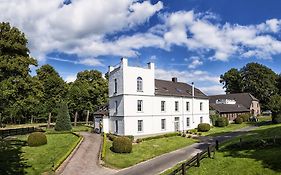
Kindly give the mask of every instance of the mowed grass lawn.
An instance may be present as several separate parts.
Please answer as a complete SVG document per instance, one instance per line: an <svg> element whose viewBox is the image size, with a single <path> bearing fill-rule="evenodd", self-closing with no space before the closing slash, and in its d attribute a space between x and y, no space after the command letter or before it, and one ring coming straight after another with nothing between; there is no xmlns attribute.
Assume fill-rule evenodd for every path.
<svg viewBox="0 0 281 175"><path fill-rule="evenodd" d="M188 170L186 174L197 175L207 175L211 174L218 175L238 175L242 174L253 175L270 175L281 174L281 166L280 162L281 158L281 151L280 146L272 146L253 148L249 147L248 149L231 149L226 146L230 145L234 143L238 143L240 138L244 141L251 141L259 139L267 138L271 138L275 136L281 138L281 124L274 125L269 123L268 124L260 127L250 132L246 135L239 137L233 139L225 143L215 155L215 158L213 159L206 158L201 161L200 167L193 167ZM178 165L161 174L166 175L173 171Z"/></svg>
<svg viewBox="0 0 281 175"><path fill-rule="evenodd" d="M145 141L142 142L137 144L133 144L133 149L131 153L125 154L121 154L115 153L110 150L110 148L112 145L112 141L107 140L106 150L105 163L110 166L117 168L123 168L131 166L141 162L152 158L160 155L166 153L179 149L192 144L196 142L196 140L190 138L186 138L179 136L173 136L175 137L171 137L156 139Z"/></svg>
<svg viewBox="0 0 281 175"><path fill-rule="evenodd" d="M76 146L79 140L79 137L73 134L69 133L64 133L66 134L46 134L48 143L45 145L37 147L32 147L26 146L22 147L22 154L21 154L24 160L25 160L28 167L24 170L29 174L34 175L40 174L44 172L50 172L52 169L52 165L58 163L63 160L61 159L64 157ZM21 141L22 140L27 140L27 136L20 136Z"/></svg>
<svg viewBox="0 0 281 175"><path fill-rule="evenodd" d="M236 124L232 123L225 127L213 127L207 132L202 132L202 136L216 136L224 134L231 132L232 132L239 129L244 128L251 125L251 123L244 122L241 124Z"/></svg>

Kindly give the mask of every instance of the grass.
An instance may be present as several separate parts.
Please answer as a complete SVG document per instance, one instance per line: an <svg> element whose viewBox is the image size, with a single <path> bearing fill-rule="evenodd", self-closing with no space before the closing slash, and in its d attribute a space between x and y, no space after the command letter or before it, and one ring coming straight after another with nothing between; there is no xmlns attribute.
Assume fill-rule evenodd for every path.
<svg viewBox="0 0 281 175"><path fill-rule="evenodd" d="M239 129L252 125L249 123L245 122L241 124L232 124L232 123L225 127L213 127L209 130L211 131L206 132L202 132L202 136L216 136L228 133L238 129Z"/></svg>
<svg viewBox="0 0 281 175"><path fill-rule="evenodd" d="M92 130L91 127L89 127L85 125L78 125L74 127L75 126L73 126L71 131L65 131L59 132L54 130L54 128L49 128L43 129L47 132L45 133L60 133L67 132L65 133L76 132L90 132Z"/></svg>
<svg viewBox="0 0 281 175"><path fill-rule="evenodd" d="M270 119L269 117L260 119L258 125L263 125L245 135L233 139L227 142L221 147L219 152L216 152L214 159L207 158L202 160L200 167L193 167L188 170L187 174L195 175L216 174L221 175L244 174L251 175L262 174L273 175L277 174L281 174L281 168L280 164L281 154L280 146L269 146L254 148L242 149L238 148L234 149L229 147L228 146L238 142L241 137L243 141L253 141L276 136L281 137L281 124L274 125L269 121ZM180 166L179 163L178 165L162 173L162 175L166 175L172 172L176 167Z"/></svg>
<svg viewBox="0 0 281 175"><path fill-rule="evenodd" d="M106 153L105 160L104 160L107 165L117 168L125 168L136 164L160 155L166 153L179 149L192 144L196 142L196 140L179 136L175 136L173 137L163 138L144 141L138 144L134 144L132 153L126 154L121 154L115 153L110 150L111 145L112 147L112 142L108 140L107 139L106 148Z"/></svg>
<svg viewBox="0 0 281 175"><path fill-rule="evenodd" d="M70 133L66 133L64 134L49 134L45 135L47 136L48 143L45 145L37 147L32 147L26 146L22 147L22 158L25 159L27 166L30 166L25 169L28 175L29 174L40 174L44 172L49 172L52 170L52 166L55 166L62 161L62 158L64 158L74 149L77 144L79 140L79 137ZM27 140L27 136L20 136L19 138L22 140Z"/></svg>

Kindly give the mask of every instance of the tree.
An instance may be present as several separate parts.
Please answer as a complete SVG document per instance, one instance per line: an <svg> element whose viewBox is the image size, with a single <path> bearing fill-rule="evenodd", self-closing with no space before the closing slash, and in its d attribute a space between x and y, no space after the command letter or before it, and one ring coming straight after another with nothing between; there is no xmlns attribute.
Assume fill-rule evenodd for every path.
<svg viewBox="0 0 281 175"><path fill-rule="evenodd" d="M70 131L72 128L71 124L70 117L67 104L65 102L61 102L60 107L59 109L57 118L55 128L56 131Z"/></svg>
<svg viewBox="0 0 281 175"><path fill-rule="evenodd" d="M278 75L277 83L277 87L279 91L279 95L281 95L281 74Z"/></svg>
<svg viewBox="0 0 281 175"><path fill-rule="evenodd" d="M233 68L232 68L224 74L220 76L220 84L221 82L224 86L225 87L222 87L226 89L226 93L238 93L242 92L242 84L241 86L242 78L240 73L237 69Z"/></svg>
<svg viewBox="0 0 281 175"><path fill-rule="evenodd" d="M243 92L248 92L255 96L255 97L259 99L263 109L269 108L268 107L268 103L270 99L271 96L277 94L278 90L276 86L278 77L277 74L267 67L263 65L256 63L249 63L240 70L242 79L242 88Z"/></svg>
<svg viewBox="0 0 281 175"><path fill-rule="evenodd" d="M98 107L99 106L107 102L107 93L108 85L107 80L103 78L101 72L100 72L96 70L89 70L91 71L85 70L87 71L79 72L77 75L77 79L70 86L68 94L69 106L72 113L75 117L75 119L77 118L79 114L82 114L85 110L88 116L90 112L91 112L95 111ZM85 117L88 118L89 116Z"/></svg>
<svg viewBox="0 0 281 175"><path fill-rule="evenodd" d="M29 66L36 66L37 64L36 60L29 55L29 50L27 47L27 40L24 34L14 27L11 27L9 23L2 22L0 25L0 112L4 118L9 118L15 122L16 118L20 121L22 116L23 118L28 111L25 108L27 104L30 104L29 107L36 104L40 94L34 86L40 86L29 74L30 70Z"/></svg>
<svg viewBox="0 0 281 175"><path fill-rule="evenodd" d="M46 64L46 65L41 66L40 68L36 70L37 74L37 78L41 83L43 86L43 96L41 100L41 114L42 114L44 118L46 118L48 113L49 119L50 119L52 113L55 113L57 108L57 104L61 102L65 97L67 92L66 84L56 71L51 65Z"/></svg>

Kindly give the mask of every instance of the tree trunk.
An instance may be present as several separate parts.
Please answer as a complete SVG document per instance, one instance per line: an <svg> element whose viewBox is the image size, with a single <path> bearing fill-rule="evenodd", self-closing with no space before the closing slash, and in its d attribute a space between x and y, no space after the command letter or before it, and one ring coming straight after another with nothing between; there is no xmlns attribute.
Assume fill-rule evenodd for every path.
<svg viewBox="0 0 281 175"><path fill-rule="evenodd" d="M87 110L86 123L86 125L88 125L89 117L89 110Z"/></svg>
<svg viewBox="0 0 281 175"><path fill-rule="evenodd" d="M77 125L77 121L78 113L76 110L74 118L74 127L78 126Z"/></svg>
<svg viewBox="0 0 281 175"><path fill-rule="evenodd" d="M49 113L48 119L47 128L50 128L51 120L51 113Z"/></svg>

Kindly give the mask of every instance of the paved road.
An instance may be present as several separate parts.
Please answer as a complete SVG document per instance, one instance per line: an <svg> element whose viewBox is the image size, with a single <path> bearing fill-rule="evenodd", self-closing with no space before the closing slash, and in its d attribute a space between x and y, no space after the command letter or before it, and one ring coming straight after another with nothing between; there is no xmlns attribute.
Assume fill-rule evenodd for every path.
<svg viewBox="0 0 281 175"><path fill-rule="evenodd" d="M102 141L102 137L100 135L86 132L84 132L79 134L83 135L84 139L79 148L70 160L66 166L61 174L64 175L109 175L113 174L117 171L116 170L108 169L101 166L98 162L98 158L100 146Z"/></svg>
<svg viewBox="0 0 281 175"><path fill-rule="evenodd" d="M178 163L192 157L202 150L207 148L210 144L212 144L217 140L220 142L225 141L232 138L245 133L255 128L254 126L250 126L242 129L236 130L235 132L224 134L226 135L214 137L210 137L199 143L196 143L189 146L173 152L165 154L155 158L128 168L120 171L115 174L117 175L155 175L160 173L167 169L172 167L176 165Z"/></svg>

